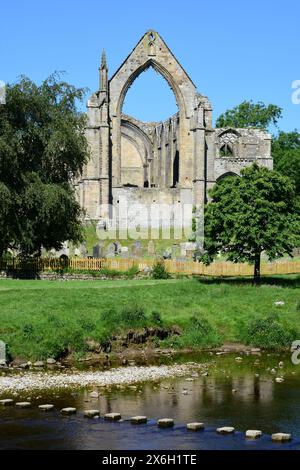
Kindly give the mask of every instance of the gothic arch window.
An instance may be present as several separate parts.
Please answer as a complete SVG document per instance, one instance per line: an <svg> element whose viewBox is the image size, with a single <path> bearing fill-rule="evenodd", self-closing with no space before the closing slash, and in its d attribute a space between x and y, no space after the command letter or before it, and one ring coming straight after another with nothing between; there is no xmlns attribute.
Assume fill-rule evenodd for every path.
<svg viewBox="0 0 300 470"><path fill-rule="evenodd" d="M233 157L234 155L234 153L231 145L229 144L231 143L224 143L220 148L220 156L223 157Z"/></svg>
<svg viewBox="0 0 300 470"><path fill-rule="evenodd" d="M232 130L230 130L223 132L219 137L219 153L220 157L237 157L238 155L238 134Z"/></svg>

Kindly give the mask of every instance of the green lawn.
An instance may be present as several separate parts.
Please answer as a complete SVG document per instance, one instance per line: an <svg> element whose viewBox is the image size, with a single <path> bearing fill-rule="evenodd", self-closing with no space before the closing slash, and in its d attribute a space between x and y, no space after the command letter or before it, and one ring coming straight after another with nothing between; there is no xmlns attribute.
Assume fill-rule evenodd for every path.
<svg viewBox="0 0 300 470"><path fill-rule="evenodd" d="M242 341L255 346L276 347L288 347L292 339L300 339L300 276L290 276L267 280L259 287L255 287L247 280L230 280L222 281L190 279L152 280L78 281L29 281L4 279L0 281L0 338L8 344L12 357L22 357L26 359L46 358L53 355L57 357L68 347L74 352L84 352L87 337L100 341L113 332L133 326L142 326L155 323L157 317L150 315L154 310L160 314L164 326L179 325L183 330L182 339L168 340L179 347L201 347L219 344L223 342ZM274 306L275 301L284 301L284 306ZM140 319L130 310L142 312ZM266 323L258 321L266 318L270 319ZM127 315L121 312L127 309Z"/></svg>

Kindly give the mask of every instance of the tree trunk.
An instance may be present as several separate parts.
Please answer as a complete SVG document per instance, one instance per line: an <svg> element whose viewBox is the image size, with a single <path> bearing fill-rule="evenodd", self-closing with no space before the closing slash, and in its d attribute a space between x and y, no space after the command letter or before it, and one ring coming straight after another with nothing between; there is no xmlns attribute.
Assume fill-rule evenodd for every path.
<svg viewBox="0 0 300 470"><path fill-rule="evenodd" d="M257 253L255 256L254 271L254 283L259 283L260 281L260 277L261 259L261 253Z"/></svg>

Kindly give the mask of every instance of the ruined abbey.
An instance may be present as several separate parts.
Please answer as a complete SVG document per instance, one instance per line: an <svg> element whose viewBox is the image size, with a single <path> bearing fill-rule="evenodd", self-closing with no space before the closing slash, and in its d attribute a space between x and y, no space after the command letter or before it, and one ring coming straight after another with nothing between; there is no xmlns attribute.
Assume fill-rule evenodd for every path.
<svg viewBox="0 0 300 470"><path fill-rule="evenodd" d="M116 72L109 79L105 53L98 73L100 77L99 89L90 98L87 104L88 123L86 133L91 152L91 156L76 187L80 203L86 211L86 218L91 220L106 221L111 217L109 205L116 206L121 198L126 198L129 204L142 203L147 205L156 203L173 204L189 203L196 207L203 207L208 197L208 191L218 179L233 174L237 176L242 168L254 162L272 168L271 147L271 138L269 134L260 130L251 129L213 129L212 124L212 107L208 98L198 92L194 83L157 32L150 30L141 39ZM126 93L136 78L149 67L152 67L165 78L175 95L179 112L164 122L142 122L122 113L122 107Z"/></svg>

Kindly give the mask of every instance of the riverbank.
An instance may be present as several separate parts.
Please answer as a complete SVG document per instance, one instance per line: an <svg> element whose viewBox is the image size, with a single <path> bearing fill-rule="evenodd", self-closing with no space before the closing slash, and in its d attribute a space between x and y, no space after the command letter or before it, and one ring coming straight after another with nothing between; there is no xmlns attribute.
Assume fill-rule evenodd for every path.
<svg viewBox="0 0 300 470"><path fill-rule="evenodd" d="M103 387L117 385L128 385L143 382L160 380L169 378L185 376L191 374L207 374L208 364L187 363L179 365L177 364L172 366L126 367L119 368L103 371L79 371L49 372L45 371L39 372L29 372L11 373L0 376L0 396L4 393L14 392L35 391L45 391L50 389L54 389L84 387L90 386Z"/></svg>
<svg viewBox="0 0 300 470"><path fill-rule="evenodd" d="M50 359L63 360L68 357L78 360L89 354L126 354L132 349L195 350L220 347L223 343L239 343L268 350L289 350L292 342L300 338L299 303L300 275L263 279L261 286L255 286L247 279L206 279L202 278L159 280L74 281L70 282L46 281L0 280L0 339L7 344L10 361L33 361Z"/></svg>

